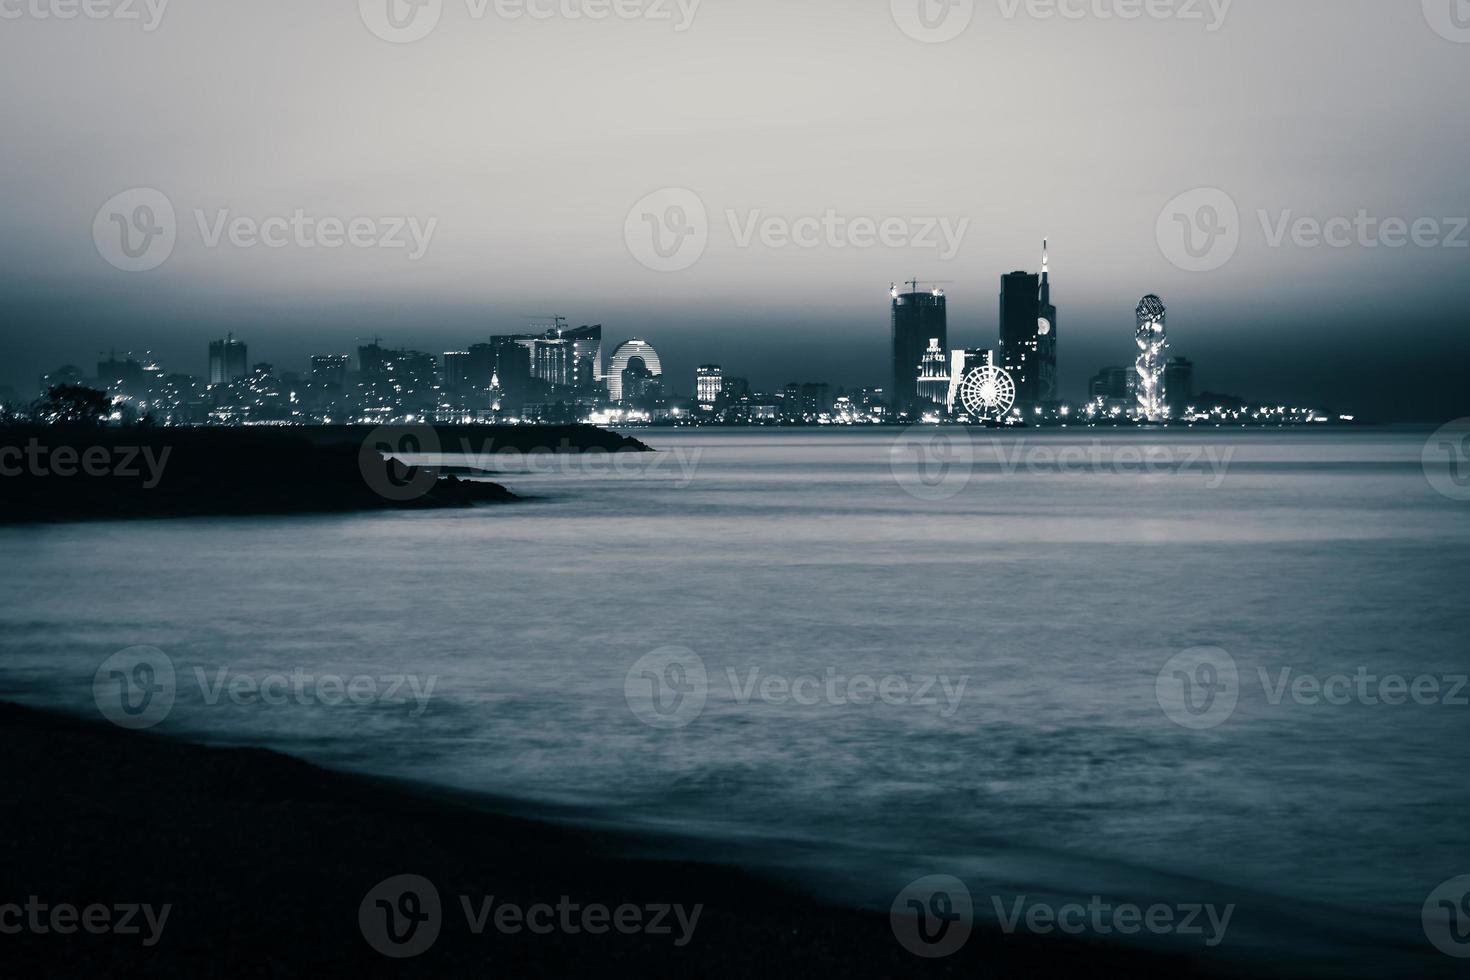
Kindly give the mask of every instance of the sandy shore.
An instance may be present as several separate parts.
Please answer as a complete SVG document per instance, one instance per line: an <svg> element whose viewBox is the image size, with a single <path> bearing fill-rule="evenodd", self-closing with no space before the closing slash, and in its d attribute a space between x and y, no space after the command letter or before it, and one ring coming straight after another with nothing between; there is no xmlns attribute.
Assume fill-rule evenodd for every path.
<svg viewBox="0 0 1470 980"><path fill-rule="evenodd" d="M0 902L22 907L0 917L0 925L26 924L0 936L6 976L292 977L414 975L442 977L623 975L724 977L940 975L974 977L1076 975L1181 977L1198 974L1195 965L1170 958L1077 941L977 934L954 956L924 961L899 946L886 915L828 907L791 888L723 867L621 858L650 842L536 823L398 786L328 772L269 751L209 748L0 703L5 792L0 795ZM437 937L417 956L393 959L374 948L358 917L367 899L369 923L382 916L368 895L383 880L408 873L431 881L442 904ZM537 905L548 906L536 923L558 923L545 935L527 929ZM631 930L614 928L588 909L601 906ZM494 895L482 932L471 927Z"/></svg>

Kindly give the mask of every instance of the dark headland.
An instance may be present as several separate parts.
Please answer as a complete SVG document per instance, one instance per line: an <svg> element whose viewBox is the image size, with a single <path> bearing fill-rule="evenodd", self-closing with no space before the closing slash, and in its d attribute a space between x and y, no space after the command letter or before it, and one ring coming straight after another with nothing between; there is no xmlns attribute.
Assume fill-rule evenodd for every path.
<svg viewBox="0 0 1470 980"><path fill-rule="evenodd" d="M185 428L13 425L0 428L0 523L121 518L312 513L399 508L442 508L506 502L517 498L506 487L488 480L459 478L494 472L476 464L439 470L407 467L392 457L396 453L445 453L488 462L534 453L649 452L643 443L594 426L317 426L313 427Z"/></svg>
<svg viewBox="0 0 1470 980"><path fill-rule="evenodd" d="M267 750L211 748L0 702L0 828L0 903L94 904L172 906L155 945L146 947L147 926L132 936L22 932L0 937L5 976L292 977L570 977L583 976L722 977L1078 976L1181 977L1200 975L1196 963L1076 940L975 934L959 953L940 960L920 960L897 945L886 915L827 906L779 883L716 866L630 858L650 843L500 815L478 803L325 771ZM529 906L548 903L703 907L688 942L677 947L678 925L668 934L504 934L491 926L478 936L467 926L459 896ZM364 898L378 882L402 873L420 875L434 883L442 902L442 929L432 947L410 959L388 959L368 945L357 917Z"/></svg>

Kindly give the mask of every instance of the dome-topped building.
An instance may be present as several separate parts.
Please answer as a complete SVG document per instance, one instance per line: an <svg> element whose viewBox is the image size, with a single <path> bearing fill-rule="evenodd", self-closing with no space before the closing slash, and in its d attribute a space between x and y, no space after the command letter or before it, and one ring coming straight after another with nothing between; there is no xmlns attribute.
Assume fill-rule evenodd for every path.
<svg viewBox="0 0 1470 980"><path fill-rule="evenodd" d="M633 365L635 361L641 362L651 375L657 377L663 374L659 356L652 346L644 340L635 338L621 343L613 353L609 361L606 376L609 397L612 402L616 403L623 400L622 372Z"/></svg>

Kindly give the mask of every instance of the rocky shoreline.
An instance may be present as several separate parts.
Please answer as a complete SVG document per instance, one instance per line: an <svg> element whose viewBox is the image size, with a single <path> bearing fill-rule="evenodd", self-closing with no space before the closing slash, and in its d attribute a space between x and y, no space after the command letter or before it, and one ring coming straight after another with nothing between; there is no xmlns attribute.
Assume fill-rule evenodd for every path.
<svg viewBox="0 0 1470 980"><path fill-rule="evenodd" d="M459 508L517 500L516 495L498 483L460 476L481 474L483 467L410 466L396 459L406 453L456 453L475 459L493 459L496 454L647 452L642 442L591 426L528 427L518 426L338 426L255 428L174 428L23 425L0 428L0 523L228 515L236 516L342 512L363 510Z"/></svg>

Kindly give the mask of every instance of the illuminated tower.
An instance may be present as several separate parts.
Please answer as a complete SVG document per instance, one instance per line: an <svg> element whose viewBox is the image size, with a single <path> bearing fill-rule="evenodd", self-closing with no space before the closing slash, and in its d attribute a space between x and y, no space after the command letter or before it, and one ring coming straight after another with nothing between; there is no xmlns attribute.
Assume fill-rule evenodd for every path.
<svg viewBox="0 0 1470 980"><path fill-rule="evenodd" d="M1037 342L1039 401L1044 404L1059 402L1057 366L1057 312L1050 295L1048 242L1044 240L1038 309Z"/></svg>
<svg viewBox="0 0 1470 980"><path fill-rule="evenodd" d="M502 402L504 395L497 372L492 371L490 386L488 390L490 409L498 418L502 410Z"/></svg>
<svg viewBox="0 0 1470 980"><path fill-rule="evenodd" d="M1003 276L1000 297L1000 354L1003 369L1011 376L1016 387L1016 404L1026 408L1028 414L1041 400L1040 366L1041 338L1039 334L1040 322L1041 283L1037 275L1020 270Z"/></svg>
<svg viewBox="0 0 1470 980"><path fill-rule="evenodd" d="M701 411L714 411L721 396L723 385L723 377L722 368L718 365L700 365L696 373L696 399Z"/></svg>
<svg viewBox="0 0 1470 980"><path fill-rule="evenodd" d="M1151 294L1144 297L1137 309L1136 343L1139 351L1136 362L1137 413L1140 419L1148 421L1160 421L1167 417L1164 369L1164 354L1168 347L1166 331L1166 308L1158 296Z"/></svg>
<svg viewBox="0 0 1470 980"><path fill-rule="evenodd" d="M922 360L917 378L917 396L920 410L926 412L945 406L948 399L948 392L950 384L948 354L941 346L938 338L931 338Z"/></svg>
<svg viewBox="0 0 1470 980"><path fill-rule="evenodd" d="M895 416L919 414L918 380L929 340L936 338L941 349L947 348L947 318L946 299L942 290L920 291L918 280L909 281L911 292L901 293L896 286L891 287L892 363L893 388L890 395Z"/></svg>
<svg viewBox="0 0 1470 980"><path fill-rule="evenodd" d="M245 377L248 373L247 347L245 343L233 340L233 335L229 334L226 339L209 342L209 384L225 383Z"/></svg>

